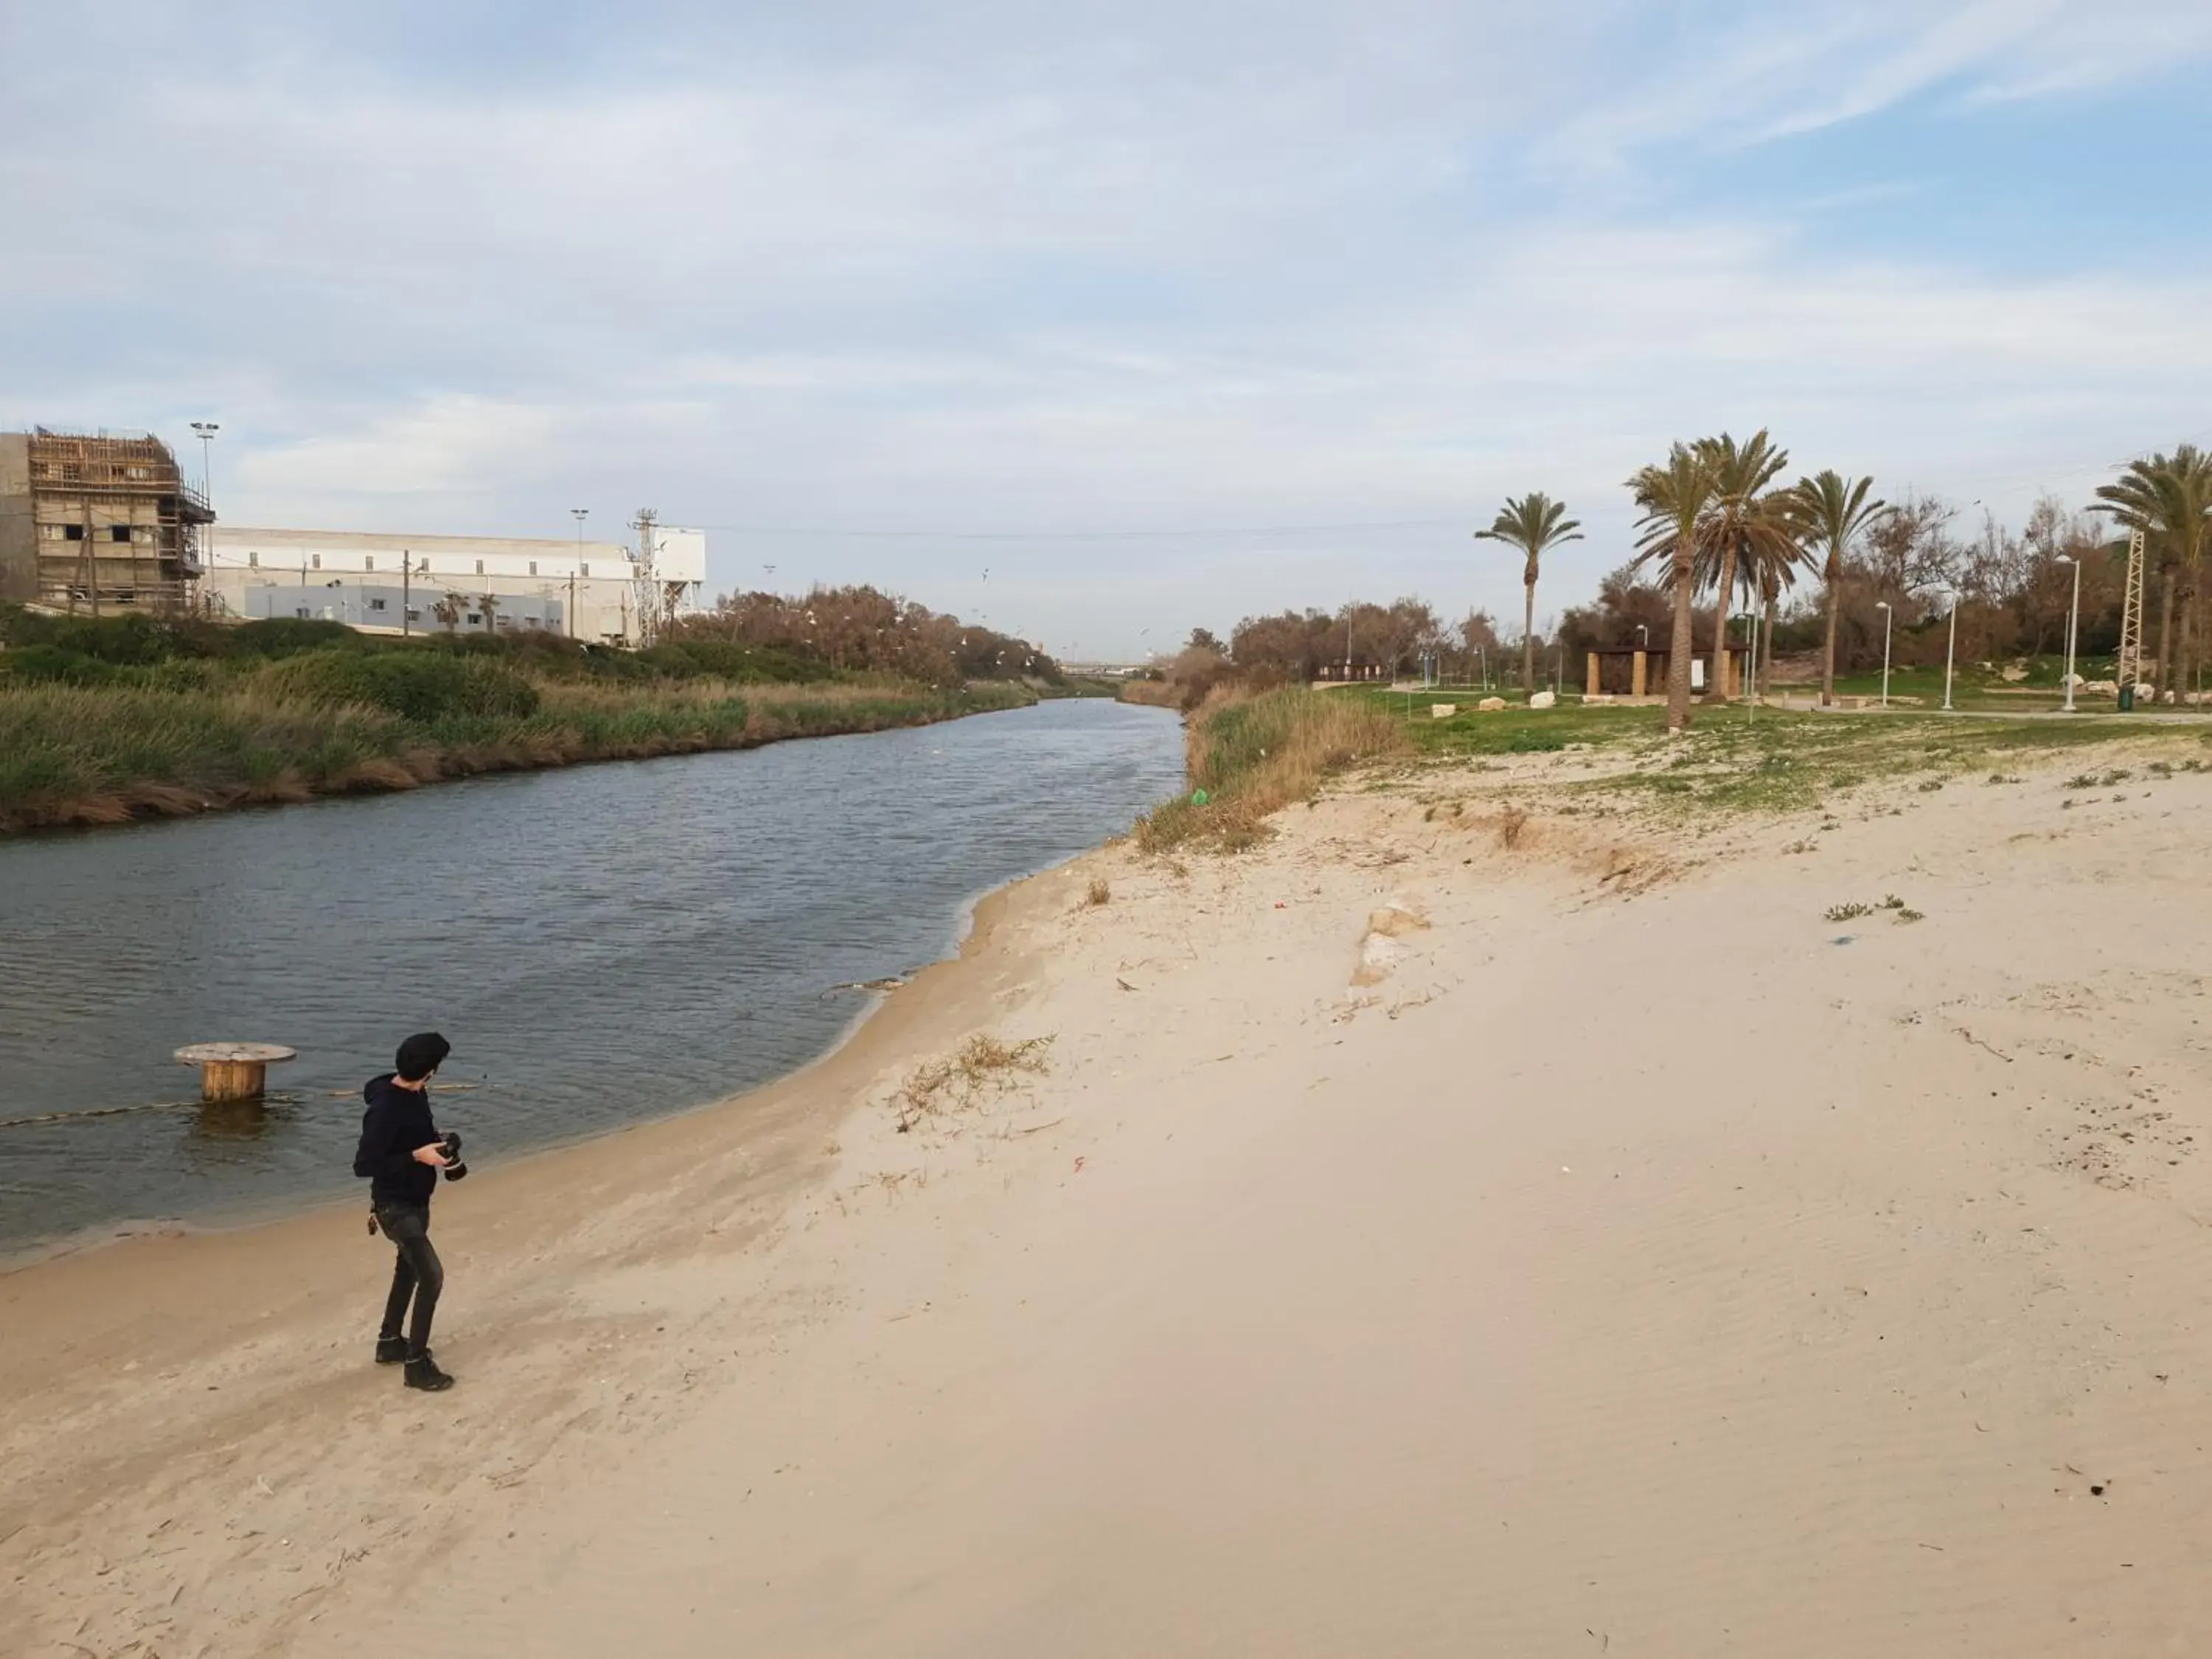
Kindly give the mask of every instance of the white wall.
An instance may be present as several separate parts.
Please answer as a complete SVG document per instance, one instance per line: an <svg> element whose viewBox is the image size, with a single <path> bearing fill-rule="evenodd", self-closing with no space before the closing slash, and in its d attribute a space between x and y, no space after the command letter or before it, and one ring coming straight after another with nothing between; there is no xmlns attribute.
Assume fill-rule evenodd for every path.
<svg viewBox="0 0 2212 1659"><path fill-rule="evenodd" d="M573 636L587 641L635 641L633 563L619 544L531 540L400 536L219 526L209 552L202 587L236 617L289 616L297 605L275 605L263 589L400 585L402 571L426 608L448 592L561 600L565 614L573 592ZM316 600L317 615L327 601Z"/></svg>
<svg viewBox="0 0 2212 1659"><path fill-rule="evenodd" d="M410 584L428 591L428 602L449 591L561 598L565 608L573 592L574 635L585 640L635 641L635 629L633 552L619 544L550 538L488 538L216 526L209 531L204 590L218 597L235 616L270 615L265 595L249 603L247 592L272 585L295 586L398 582L404 562ZM687 609L696 605L705 575L705 533L696 530L663 530L655 564L659 580L694 583Z"/></svg>

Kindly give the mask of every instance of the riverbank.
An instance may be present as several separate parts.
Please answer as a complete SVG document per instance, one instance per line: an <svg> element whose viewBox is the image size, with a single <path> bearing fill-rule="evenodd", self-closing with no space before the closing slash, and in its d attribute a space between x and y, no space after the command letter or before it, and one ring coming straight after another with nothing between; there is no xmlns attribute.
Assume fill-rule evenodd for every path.
<svg viewBox="0 0 2212 1659"><path fill-rule="evenodd" d="M462 671L422 698L411 684L347 686L337 694L295 672L304 658L281 664L247 684L164 686L0 684L0 835L410 788L458 777L761 745L785 739L878 731L1029 705L1036 695L1018 682L982 682L951 690L897 682L748 685L708 676L678 680L603 681L556 678L479 659L424 659Z"/></svg>
<svg viewBox="0 0 2212 1659"><path fill-rule="evenodd" d="M2212 1339L2191 1312L2211 1184L2195 1047L2207 981L2186 967L2212 916L2201 870L2212 790L2193 732L2020 754L2004 770L1832 779L1816 801L1717 799L1721 746L1680 739L1691 793L1627 788L1619 750L1468 755L1340 780L1233 859L1102 850L988 902L960 960L921 975L830 1062L740 1102L479 1174L438 1200L450 1284L437 1347L462 1386L426 1401L367 1363L383 1257L350 1208L236 1234L139 1240L0 1278L7 1650L319 1655L395 1642L416 1653L886 1654L2071 1654L2186 1651L2212 1613L2192 1543L2211 1486L2193 1451L2212 1401Z"/></svg>

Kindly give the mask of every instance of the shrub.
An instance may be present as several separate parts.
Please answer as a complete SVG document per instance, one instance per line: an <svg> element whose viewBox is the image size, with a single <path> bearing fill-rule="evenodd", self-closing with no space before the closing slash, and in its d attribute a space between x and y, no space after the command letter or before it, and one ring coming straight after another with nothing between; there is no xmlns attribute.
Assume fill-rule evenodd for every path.
<svg viewBox="0 0 2212 1659"><path fill-rule="evenodd" d="M487 719L526 718L538 712L538 690L520 674L492 659L434 650L374 652L327 648L307 653L269 665L257 678L257 687L274 696L327 707L356 705L379 708L424 725L454 717Z"/></svg>
<svg viewBox="0 0 2212 1659"><path fill-rule="evenodd" d="M312 651L336 648L357 648L366 643L365 636L344 623L325 619L275 617L246 622L223 631L223 644L228 654L281 659Z"/></svg>
<svg viewBox="0 0 2212 1659"><path fill-rule="evenodd" d="M0 665L11 678L27 683L95 685L116 679L119 671L108 662L51 642L15 647L0 658Z"/></svg>

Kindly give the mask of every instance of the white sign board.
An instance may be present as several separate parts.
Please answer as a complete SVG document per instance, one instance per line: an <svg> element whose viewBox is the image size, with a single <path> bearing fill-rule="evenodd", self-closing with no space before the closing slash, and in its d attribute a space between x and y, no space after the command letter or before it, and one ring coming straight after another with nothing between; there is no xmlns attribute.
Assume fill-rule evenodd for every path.
<svg viewBox="0 0 2212 1659"><path fill-rule="evenodd" d="M1705 663L1702 658L1692 658L1690 666L1692 690L1700 691L1704 690L1705 683Z"/></svg>

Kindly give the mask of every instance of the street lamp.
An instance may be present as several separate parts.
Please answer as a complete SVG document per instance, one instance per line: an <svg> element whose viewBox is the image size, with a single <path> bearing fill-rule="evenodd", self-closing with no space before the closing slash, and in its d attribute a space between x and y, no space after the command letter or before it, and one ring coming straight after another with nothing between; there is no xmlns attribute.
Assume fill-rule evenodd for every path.
<svg viewBox="0 0 2212 1659"><path fill-rule="evenodd" d="M1892 625L1893 622L1893 610L1889 601L1877 602L1877 608L1883 611L1885 618L1884 652L1881 707L1887 709L1890 674Z"/></svg>
<svg viewBox="0 0 2212 1659"><path fill-rule="evenodd" d="M2073 568L2072 600L2067 634L2066 659L2063 712L2075 712L2075 658L2078 631L2081 566L2079 560L2070 556L2057 556L2056 562Z"/></svg>
<svg viewBox="0 0 2212 1659"><path fill-rule="evenodd" d="M1945 692L1942 708L1946 712L1954 709L1953 692L1956 633L1956 613L1960 596L1956 589L1948 591L1949 604L1948 632L1946 667Z"/></svg>

